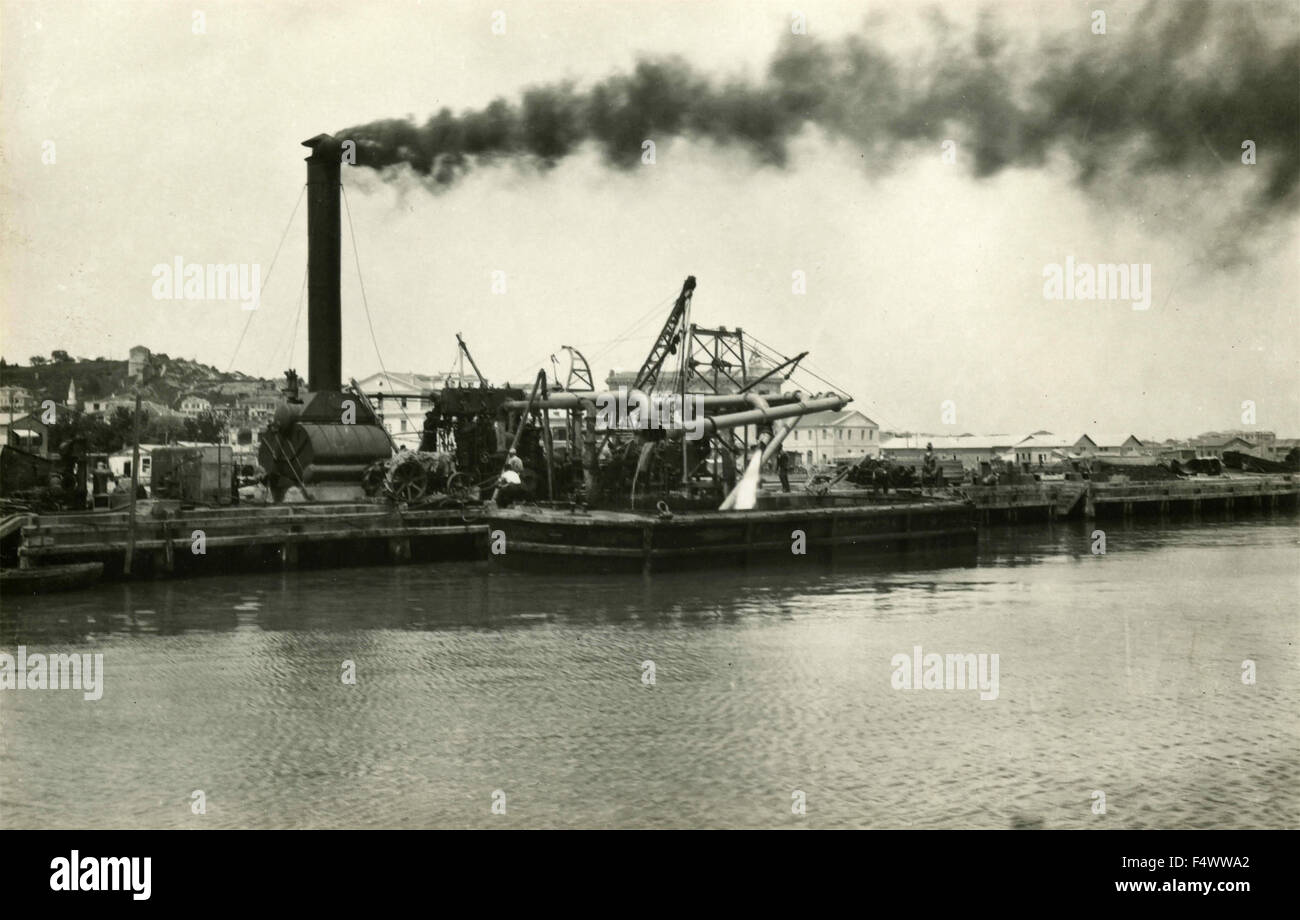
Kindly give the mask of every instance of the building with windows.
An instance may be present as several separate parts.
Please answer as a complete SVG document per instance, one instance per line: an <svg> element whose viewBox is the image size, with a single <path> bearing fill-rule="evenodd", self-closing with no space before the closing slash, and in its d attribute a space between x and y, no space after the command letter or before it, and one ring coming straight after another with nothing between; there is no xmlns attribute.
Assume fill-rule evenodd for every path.
<svg viewBox="0 0 1300 920"><path fill-rule="evenodd" d="M1222 459L1225 452L1230 451L1252 454L1258 454L1257 447L1255 443L1237 435L1212 436L1191 439L1189 445L1195 452L1195 457L1206 459L1213 458Z"/></svg>
<svg viewBox="0 0 1300 920"><path fill-rule="evenodd" d="M881 451L880 431L878 424L857 410L847 409L836 412L827 411L808 414L800 419L799 424L783 442L783 450L787 453L795 454L804 466L829 466L843 460L858 461L865 457L878 457Z"/></svg>
<svg viewBox="0 0 1300 920"><path fill-rule="evenodd" d="M111 395L107 397L85 400L82 405L83 411L87 414L98 416L110 416L119 408L133 410L135 405L135 397L131 395ZM179 414L167 406L144 398L141 402L141 411L159 418L175 417Z"/></svg>
<svg viewBox="0 0 1300 920"><path fill-rule="evenodd" d="M477 378L468 379L456 374L422 374L414 372L381 372L357 381L359 387L369 400L379 420L396 444L413 450L418 448L422 436L425 414L433 407L433 398L445 387L478 386Z"/></svg>
<svg viewBox="0 0 1300 920"><path fill-rule="evenodd" d="M49 456L52 450L49 440L49 427L38 418L30 414L18 414L0 412L0 444L16 447L28 452L42 456Z"/></svg>
<svg viewBox="0 0 1300 920"><path fill-rule="evenodd" d="M187 394L178 401L178 410L187 417L196 417L212 410L212 405L210 401L198 394Z"/></svg>
<svg viewBox="0 0 1300 920"><path fill-rule="evenodd" d="M132 465L134 453L134 446L128 446L108 455L108 465L112 475L121 481L124 477L128 484L132 473ZM151 482L152 464L151 454L153 450L167 445L158 444L139 444L139 457L140 467L137 477L138 482L148 490ZM129 487L125 490L129 495Z"/></svg>
<svg viewBox="0 0 1300 920"><path fill-rule="evenodd" d="M1280 462L1285 460L1294 450L1300 450L1300 439L1288 438L1276 438L1269 444L1265 455L1267 459L1275 460Z"/></svg>
<svg viewBox="0 0 1300 920"><path fill-rule="evenodd" d="M1076 441L1047 432L1037 432L1019 441L1014 445L1015 463L1025 471L1037 467L1046 466L1066 460L1076 452L1076 446L1086 435Z"/></svg>
<svg viewBox="0 0 1300 920"><path fill-rule="evenodd" d="M234 414L246 418L251 422L258 423L269 422L274 416L276 409L285 400L276 393L266 392L260 392L237 398Z"/></svg>
<svg viewBox="0 0 1300 920"><path fill-rule="evenodd" d="M22 414L30 410L33 402L31 394L26 388L15 386L0 386L0 413Z"/></svg>
<svg viewBox="0 0 1300 920"><path fill-rule="evenodd" d="M1145 444L1133 434L1099 433L1085 433L1074 443L1073 452L1082 457L1105 456L1137 456L1148 452Z"/></svg>
<svg viewBox="0 0 1300 920"><path fill-rule="evenodd" d="M1025 439L1025 435L1008 435L1004 434L984 435L965 434L957 436L943 436L920 434L909 434L888 438L882 445L882 457L894 462L907 465L919 465L923 460L928 445L932 445L935 456L939 461L952 460L960 461L963 468L978 471L981 463L986 463L996 458L1010 460L1014 444Z"/></svg>

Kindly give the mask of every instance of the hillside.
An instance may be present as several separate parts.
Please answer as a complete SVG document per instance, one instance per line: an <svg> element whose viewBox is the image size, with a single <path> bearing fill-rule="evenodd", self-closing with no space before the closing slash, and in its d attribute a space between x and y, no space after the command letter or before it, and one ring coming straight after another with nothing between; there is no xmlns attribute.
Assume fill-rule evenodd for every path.
<svg viewBox="0 0 1300 920"><path fill-rule="evenodd" d="M128 361L122 360L68 358L35 365L0 364L0 385L24 387L37 401L48 398L61 405L67 397L69 380L75 380L77 401L133 393L133 382L128 373ZM140 388L141 398L172 407L183 394L196 393L216 403L230 402L229 384L259 385L273 390L278 384L238 372L222 372L209 365L158 353L151 355L144 383Z"/></svg>

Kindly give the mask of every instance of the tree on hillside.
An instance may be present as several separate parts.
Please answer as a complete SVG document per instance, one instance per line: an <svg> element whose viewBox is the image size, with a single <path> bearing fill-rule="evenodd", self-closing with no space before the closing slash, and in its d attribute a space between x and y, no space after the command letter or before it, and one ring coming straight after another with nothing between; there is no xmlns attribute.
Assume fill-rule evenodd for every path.
<svg viewBox="0 0 1300 920"><path fill-rule="evenodd" d="M73 360L66 350L55 350L51 352L51 358L54 363L67 363Z"/></svg>
<svg viewBox="0 0 1300 920"><path fill-rule="evenodd" d="M47 365L48 361L44 356L37 355L29 358L29 365L34 367Z"/></svg>
<svg viewBox="0 0 1300 920"><path fill-rule="evenodd" d="M88 453L112 453L122 448L124 442L120 435L101 419L90 415L68 414L56 423L50 426L49 442L52 448L61 454L68 453L77 454Z"/></svg>
<svg viewBox="0 0 1300 920"><path fill-rule="evenodd" d="M225 443L225 426L221 419L211 412L205 412L194 418L186 418L182 428L182 439L210 443Z"/></svg>

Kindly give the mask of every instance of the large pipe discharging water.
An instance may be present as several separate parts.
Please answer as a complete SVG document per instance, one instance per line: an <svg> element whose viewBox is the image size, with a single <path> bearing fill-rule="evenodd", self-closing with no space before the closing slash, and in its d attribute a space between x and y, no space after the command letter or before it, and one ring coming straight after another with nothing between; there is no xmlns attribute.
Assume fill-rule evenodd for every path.
<svg viewBox="0 0 1300 920"><path fill-rule="evenodd" d="M720 505L719 510L749 510L756 506L760 475L763 464L774 455L801 417L811 412L838 411L848 404L849 399L833 394L828 396L799 401L791 405L773 407L762 405L748 411L715 417L707 421L722 427L733 427L790 418L795 420L775 436L765 434L760 436L758 447L752 451L741 479Z"/></svg>

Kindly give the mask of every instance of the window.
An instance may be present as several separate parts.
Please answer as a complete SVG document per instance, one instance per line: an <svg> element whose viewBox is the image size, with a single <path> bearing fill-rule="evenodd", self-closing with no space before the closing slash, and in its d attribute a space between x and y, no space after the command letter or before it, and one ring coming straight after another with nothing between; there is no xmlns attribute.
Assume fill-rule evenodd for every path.
<svg viewBox="0 0 1300 920"><path fill-rule="evenodd" d="M400 400L400 404L403 409L407 408L407 398L403 397Z"/></svg>
<svg viewBox="0 0 1300 920"><path fill-rule="evenodd" d="M400 431L404 434L407 430L407 422L404 418L400 423Z"/></svg>

